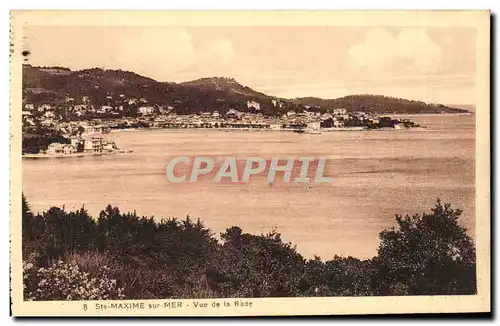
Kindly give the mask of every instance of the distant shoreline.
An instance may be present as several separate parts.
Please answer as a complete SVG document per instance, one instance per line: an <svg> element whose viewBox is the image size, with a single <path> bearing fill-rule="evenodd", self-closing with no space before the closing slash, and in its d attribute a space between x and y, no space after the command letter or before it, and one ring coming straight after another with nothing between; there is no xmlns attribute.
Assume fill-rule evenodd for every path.
<svg viewBox="0 0 500 326"><path fill-rule="evenodd" d="M31 159L40 159L61 158L74 158L78 157L99 156L112 155L128 153L132 153L134 151L128 150L118 150L120 151L101 153L82 153L60 154L24 154L23 153L22 158Z"/></svg>
<svg viewBox="0 0 500 326"><path fill-rule="evenodd" d="M114 129L110 131L111 134L120 133L143 132L158 132L162 131L171 132L197 132L201 131L214 132L264 132L276 132L297 133L296 130L283 129L245 128L167 128L152 127L148 128L122 129ZM351 127L329 128L323 128L318 132L312 132L305 130L302 134L306 135L309 134L313 135L316 134L342 132L357 132L368 131L372 132L381 131L406 131L415 130L424 131L429 129L423 125L419 127L411 127L398 129L396 128L386 127L370 129L366 127Z"/></svg>
<svg viewBox="0 0 500 326"><path fill-rule="evenodd" d="M468 113L412 113L414 114L402 113L401 114L393 113L392 112L391 117L396 117L415 116L466 116L475 115L475 112L470 112ZM384 115L379 115L382 116Z"/></svg>

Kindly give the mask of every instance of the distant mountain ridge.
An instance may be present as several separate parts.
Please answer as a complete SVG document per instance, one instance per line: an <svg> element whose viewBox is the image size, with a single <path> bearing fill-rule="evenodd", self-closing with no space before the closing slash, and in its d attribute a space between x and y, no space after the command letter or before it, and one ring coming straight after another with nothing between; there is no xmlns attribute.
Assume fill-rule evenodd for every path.
<svg viewBox="0 0 500 326"><path fill-rule="evenodd" d="M172 106L177 114L220 111L224 112L230 109L234 109L244 112L260 112L266 115L281 115L290 110L300 111L307 110L325 112L338 108L345 108L348 112L361 111L377 114L446 113L465 113L469 111L438 104L433 104L379 95L354 95L333 99L324 99L313 97L307 97L291 99L280 98L262 93L240 84L234 78L220 77L209 77L181 83L161 82L129 71L94 68L75 71L62 67L36 67L29 65L23 65L23 98L25 102L37 105L46 103L63 104L66 97L73 97L77 102L87 95L96 106L107 104L109 97L122 96L126 98L144 98L152 105L158 104Z"/></svg>
<svg viewBox="0 0 500 326"><path fill-rule="evenodd" d="M426 103L422 101L417 101L394 97L380 95L364 94L356 94L333 99L325 99L314 97L307 97L292 99L291 101L297 104L308 105L314 105L322 107L331 107L335 108L342 107L346 108L348 112L351 111L356 111L380 114L387 113L405 114L430 113L465 113L469 110L452 107L437 103Z"/></svg>
<svg viewBox="0 0 500 326"><path fill-rule="evenodd" d="M250 88L251 87L244 86L237 82L234 78L224 77L210 77L206 78L201 78L196 80L180 83L180 85L202 88L207 89L214 89L217 91L223 91L225 90L237 94L248 96L262 97L263 98L268 97L267 95L256 91Z"/></svg>

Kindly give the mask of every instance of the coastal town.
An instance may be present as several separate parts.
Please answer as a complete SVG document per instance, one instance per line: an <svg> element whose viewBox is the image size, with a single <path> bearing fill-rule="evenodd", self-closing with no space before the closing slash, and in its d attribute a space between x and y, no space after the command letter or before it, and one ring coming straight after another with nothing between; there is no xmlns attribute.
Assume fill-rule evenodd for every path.
<svg viewBox="0 0 500 326"><path fill-rule="evenodd" d="M103 139L101 135L118 130L159 129L190 129L207 128L231 130L289 131L316 134L323 132L349 130L365 130L385 128L401 129L419 126L409 120L400 120L379 116L365 112L349 112L344 108L336 108L322 112L317 107L306 106L299 112L290 109L282 115L271 116L262 114L259 101L247 101L245 113L230 107L224 111L200 112L193 114L177 114L173 107L156 103L150 104L147 98L129 98L124 94L107 94L106 103L96 106L87 95L77 98L67 96L63 103L46 103L36 105L25 100L23 106L23 153L30 156L43 154L47 156L60 155L99 155L122 152L114 142ZM52 135L53 142L47 142L50 136L30 148L30 135ZM279 108L285 104L277 99L273 99L271 104Z"/></svg>

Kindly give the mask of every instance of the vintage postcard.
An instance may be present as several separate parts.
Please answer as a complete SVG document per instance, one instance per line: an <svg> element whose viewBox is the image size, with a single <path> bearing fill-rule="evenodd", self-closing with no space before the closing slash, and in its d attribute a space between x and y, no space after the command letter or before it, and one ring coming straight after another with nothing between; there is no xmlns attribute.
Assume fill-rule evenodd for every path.
<svg viewBox="0 0 500 326"><path fill-rule="evenodd" d="M11 298L13 316L264 316L490 312L490 13L486 11L126 11L12 11L11 16Z"/></svg>

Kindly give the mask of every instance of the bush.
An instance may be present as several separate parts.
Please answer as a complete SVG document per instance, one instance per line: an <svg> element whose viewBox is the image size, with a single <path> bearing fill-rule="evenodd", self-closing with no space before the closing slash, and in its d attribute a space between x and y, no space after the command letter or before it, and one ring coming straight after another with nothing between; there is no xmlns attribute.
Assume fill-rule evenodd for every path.
<svg viewBox="0 0 500 326"><path fill-rule="evenodd" d="M406 216L396 215L398 229L385 230L379 234L381 240L376 261L380 283L379 293L387 295L394 294L391 289L400 284L397 288L401 289L403 285L411 295L431 295L476 294L476 286L475 264L476 258L475 249L471 238L466 234L466 230L457 223L462 211L455 209L451 209L451 204L443 204L438 200L431 214L425 213L421 215Z"/></svg>
<svg viewBox="0 0 500 326"><path fill-rule="evenodd" d="M49 268L35 268L32 263L27 263L23 264L24 279L24 296L27 301L38 300L99 300L124 299L124 289L117 286L116 280L109 278L109 268L105 265L100 267L96 277L91 277L89 273L81 270L75 261L67 263L60 261Z"/></svg>
<svg viewBox="0 0 500 326"><path fill-rule="evenodd" d="M295 248L288 243L283 243L280 234L274 231L266 235L257 236L243 233L239 227L232 227L220 236L224 242L219 252L219 258L216 262L215 267L209 274L209 282L226 297L274 297L295 296L299 294L298 286L304 273L305 261L301 255L297 253Z"/></svg>

